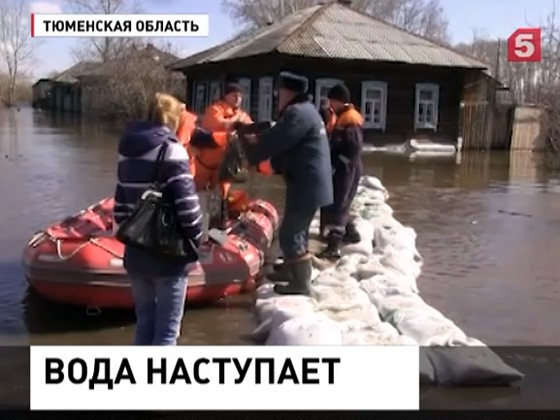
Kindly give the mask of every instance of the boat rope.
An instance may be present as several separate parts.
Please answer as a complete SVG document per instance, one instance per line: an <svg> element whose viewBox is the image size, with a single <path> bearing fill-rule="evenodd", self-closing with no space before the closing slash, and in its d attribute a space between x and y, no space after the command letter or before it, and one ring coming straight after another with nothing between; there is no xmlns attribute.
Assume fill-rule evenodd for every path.
<svg viewBox="0 0 560 420"><path fill-rule="evenodd" d="M66 261L72 258L80 252L87 246L91 244L100 248L117 258L122 260L123 256L109 247L100 242L97 238L90 238L68 254L64 255L62 251L63 238L57 238L47 232L42 231L36 233L30 240L28 243L28 247L36 247L46 240L49 240L55 243L57 256L61 261Z"/></svg>

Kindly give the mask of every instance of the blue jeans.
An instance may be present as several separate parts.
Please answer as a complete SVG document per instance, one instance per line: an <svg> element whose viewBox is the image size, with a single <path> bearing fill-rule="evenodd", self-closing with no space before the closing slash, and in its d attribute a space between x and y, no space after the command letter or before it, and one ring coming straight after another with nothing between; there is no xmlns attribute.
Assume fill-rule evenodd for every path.
<svg viewBox="0 0 560 420"><path fill-rule="evenodd" d="M154 277L131 275L131 281L132 291L135 303L136 322L135 345L176 345L180 332L186 297L188 279L186 273L179 276L171 277Z"/></svg>

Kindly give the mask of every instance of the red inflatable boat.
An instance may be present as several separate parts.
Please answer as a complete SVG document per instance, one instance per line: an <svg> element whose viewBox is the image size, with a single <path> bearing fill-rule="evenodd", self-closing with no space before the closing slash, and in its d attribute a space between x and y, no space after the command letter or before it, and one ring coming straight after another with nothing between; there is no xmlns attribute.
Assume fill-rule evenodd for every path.
<svg viewBox="0 0 560 420"><path fill-rule="evenodd" d="M113 235L113 198L108 198L35 234L28 242L23 255L23 265L28 283L38 294L49 300L99 309L104 308L134 308L128 277L123 267L124 246ZM252 283L264 264L264 254L270 246L278 224L278 213L270 203L260 200L250 201L247 209L237 219L233 220L221 245L211 240L200 247L201 258L189 275L187 298L190 303L208 303L229 295L236 295Z"/></svg>

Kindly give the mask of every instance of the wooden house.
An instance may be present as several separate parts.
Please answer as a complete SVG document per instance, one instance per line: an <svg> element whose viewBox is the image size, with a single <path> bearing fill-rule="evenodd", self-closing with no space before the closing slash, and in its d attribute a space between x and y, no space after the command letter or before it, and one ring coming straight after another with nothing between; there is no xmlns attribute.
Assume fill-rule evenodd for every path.
<svg viewBox="0 0 560 420"><path fill-rule="evenodd" d="M310 93L317 106L335 83L342 81L350 88L353 102L365 117L366 140L372 144L401 143L411 139L455 143L462 137L471 138L481 135L478 130L472 134L473 120L464 123L463 113L476 105L479 124L485 126L481 134L487 137L492 93L494 83L488 72L487 65L448 47L415 35L363 13L353 10L345 0L302 10L266 27L242 35L222 44L175 62L168 68L184 73L188 82L186 95L190 107L199 114L213 101L220 97L224 84L230 81L237 81L245 90L243 107L251 114L254 120L269 120L275 118L277 107L273 92L278 73L287 70L307 76L310 83ZM481 84L490 88L484 89L472 88ZM463 148L469 148L468 141L463 141Z"/></svg>

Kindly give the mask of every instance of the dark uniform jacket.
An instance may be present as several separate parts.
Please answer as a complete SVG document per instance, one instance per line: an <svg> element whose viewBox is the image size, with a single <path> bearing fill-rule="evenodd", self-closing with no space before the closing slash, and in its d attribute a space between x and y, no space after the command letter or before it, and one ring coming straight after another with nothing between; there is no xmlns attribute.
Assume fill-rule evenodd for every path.
<svg viewBox="0 0 560 420"><path fill-rule="evenodd" d="M283 175L286 183L286 206L306 207L312 209L331 204L333 200L332 169L328 139L322 119L316 108L309 100L308 95L302 95L295 98L282 112L276 125L263 133L257 145L248 149L248 159L252 165L270 158L274 171Z"/></svg>
<svg viewBox="0 0 560 420"><path fill-rule="evenodd" d="M338 112L336 122L330 134L330 141L332 165L334 170L334 175L333 179L335 202L335 213L341 216L348 211L357 189L362 172L362 167L361 154L363 146L363 118L360 114L352 105L348 105Z"/></svg>

